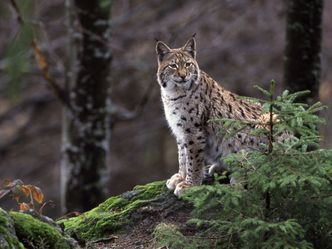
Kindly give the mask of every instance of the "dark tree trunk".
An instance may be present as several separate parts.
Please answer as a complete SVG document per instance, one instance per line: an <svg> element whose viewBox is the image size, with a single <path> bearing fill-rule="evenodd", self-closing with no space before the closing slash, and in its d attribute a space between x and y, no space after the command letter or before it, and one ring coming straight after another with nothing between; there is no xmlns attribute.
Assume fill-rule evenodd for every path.
<svg viewBox="0 0 332 249"><path fill-rule="evenodd" d="M84 211L94 207L106 198L109 181L107 162L109 154L109 117L107 109L111 56L109 44L110 32L110 20L111 0L67 0L69 32L70 41L69 52L69 62L67 76L67 88L70 93L70 100L73 111L65 110L63 137L62 162L61 169L62 205L63 211L70 210Z"/></svg>
<svg viewBox="0 0 332 249"><path fill-rule="evenodd" d="M318 95L321 69L320 60L322 29L322 20L323 0L287 0L286 46L284 64L284 83L286 88L293 92L294 91L309 90L311 91L310 95L302 97L299 101L303 102L312 103L318 100Z"/></svg>

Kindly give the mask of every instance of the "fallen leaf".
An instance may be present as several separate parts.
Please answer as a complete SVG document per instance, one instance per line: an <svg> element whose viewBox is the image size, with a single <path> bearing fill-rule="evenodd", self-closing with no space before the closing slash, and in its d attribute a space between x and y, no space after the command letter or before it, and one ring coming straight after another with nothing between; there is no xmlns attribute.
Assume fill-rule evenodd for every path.
<svg viewBox="0 0 332 249"><path fill-rule="evenodd" d="M44 196L40 188L39 188L35 186L33 186L32 190L32 194L35 201L37 201L40 205L44 200Z"/></svg>
<svg viewBox="0 0 332 249"><path fill-rule="evenodd" d="M31 193L31 187L30 189L29 185L21 185L19 188L19 190L27 196L29 196Z"/></svg>
<svg viewBox="0 0 332 249"><path fill-rule="evenodd" d="M25 211L30 209L30 207L27 203L23 202L21 204L20 202L19 208L21 211Z"/></svg>

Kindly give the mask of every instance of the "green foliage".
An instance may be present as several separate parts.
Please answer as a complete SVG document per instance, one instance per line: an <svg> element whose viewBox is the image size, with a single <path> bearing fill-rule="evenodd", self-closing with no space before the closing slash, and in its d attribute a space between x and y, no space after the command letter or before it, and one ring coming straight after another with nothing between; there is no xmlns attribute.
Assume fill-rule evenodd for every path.
<svg viewBox="0 0 332 249"><path fill-rule="evenodd" d="M18 30L16 34L8 44L9 44L6 49L5 60L6 64L5 70L10 80L10 83L8 88L8 92L11 97L17 97L20 92L21 83L23 74L30 70L31 44L33 32L33 27L31 22L25 22L21 27L18 23ZM25 20L31 18L32 8L32 1L20 0L22 1L17 1L18 6L21 11L22 17Z"/></svg>
<svg viewBox="0 0 332 249"><path fill-rule="evenodd" d="M99 2L100 8L104 10L106 12L104 13L109 13L112 5L112 0L99 0Z"/></svg>
<svg viewBox="0 0 332 249"><path fill-rule="evenodd" d="M320 103L309 106L299 103L295 103L296 98L307 92L301 92L290 94L286 90L280 97L273 99L273 85L268 92L263 88L262 92L268 97L268 101L262 101L264 112L277 114L278 121L272 124L268 121L268 125L253 132L257 136L266 137L266 141L273 141L270 146L265 144L261 145L261 150L241 151L235 154L231 154L224 159L232 171L232 175L236 180L236 184L228 185L216 184L212 186L200 186L188 190L185 199L193 203L195 208L191 222L205 229L203 234L218 237L218 244L215 248L270 248L332 248L332 150L319 148L318 126L324 123L322 119L314 114L324 108ZM221 120L226 126L226 132L230 133L239 129L239 121Z"/></svg>
<svg viewBox="0 0 332 249"><path fill-rule="evenodd" d="M175 226L171 224L162 223L158 224L154 231L153 235L155 240L156 246L158 248L162 247L166 247L172 249L182 248L185 249L195 249L198 247L193 243L188 243L188 238L187 238L178 230L176 226Z"/></svg>
<svg viewBox="0 0 332 249"><path fill-rule="evenodd" d="M208 238L204 237L194 236L186 236L182 234L178 227L172 224L160 223L156 227L153 233L155 244L155 248L159 248L180 249L178 248L185 249L204 249L209 248L215 244L215 239Z"/></svg>

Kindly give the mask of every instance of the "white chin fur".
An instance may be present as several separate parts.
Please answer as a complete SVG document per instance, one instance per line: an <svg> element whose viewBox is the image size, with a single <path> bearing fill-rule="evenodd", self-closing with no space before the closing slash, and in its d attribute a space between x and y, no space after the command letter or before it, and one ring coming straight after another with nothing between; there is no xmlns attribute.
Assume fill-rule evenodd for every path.
<svg viewBox="0 0 332 249"><path fill-rule="evenodd" d="M175 83L175 85L181 88L188 89L190 89L193 83L190 82L192 81L188 81L184 83Z"/></svg>

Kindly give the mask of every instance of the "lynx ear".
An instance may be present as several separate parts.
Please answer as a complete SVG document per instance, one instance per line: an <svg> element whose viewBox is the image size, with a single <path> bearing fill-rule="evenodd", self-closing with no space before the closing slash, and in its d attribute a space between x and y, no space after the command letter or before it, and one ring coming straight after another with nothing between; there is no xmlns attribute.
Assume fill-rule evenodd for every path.
<svg viewBox="0 0 332 249"><path fill-rule="evenodd" d="M165 55L171 51L171 50L166 44L161 41L157 41L156 46L156 51L158 58L159 62L161 62L164 58Z"/></svg>
<svg viewBox="0 0 332 249"><path fill-rule="evenodd" d="M183 50L187 52L195 59L196 59L196 44L195 35L193 35L193 37L187 41L185 45L182 48Z"/></svg>

